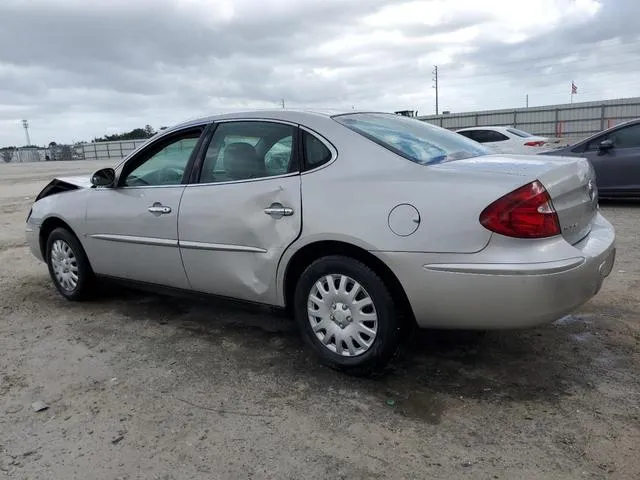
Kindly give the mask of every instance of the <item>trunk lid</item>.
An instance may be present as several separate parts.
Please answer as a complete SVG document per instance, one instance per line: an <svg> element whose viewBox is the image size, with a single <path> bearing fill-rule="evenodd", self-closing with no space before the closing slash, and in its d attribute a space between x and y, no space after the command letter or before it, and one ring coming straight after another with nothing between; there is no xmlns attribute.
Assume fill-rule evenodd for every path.
<svg viewBox="0 0 640 480"><path fill-rule="evenodd" d="M597 214L598 208L598 195L594 170L590 163L587 159L578 157L568 161L566 157L549 157L562 159L556 166L542 173L538 178L548 191L558 215L563 237L571 244L577 243L590 233L592 224Z"/></svg>
<svg viewBox="0 0 640 480"><path fill-rule="evenodd" d="M537 179L543 184L550 196L558 217L563 236L570 244L575 244L588 235L598 210L598 195L593 167L585 157L563 157L547 155L516 155L496 154L453 161L439 165L438 168L492 173L522 177L522 185Z"/></svg>

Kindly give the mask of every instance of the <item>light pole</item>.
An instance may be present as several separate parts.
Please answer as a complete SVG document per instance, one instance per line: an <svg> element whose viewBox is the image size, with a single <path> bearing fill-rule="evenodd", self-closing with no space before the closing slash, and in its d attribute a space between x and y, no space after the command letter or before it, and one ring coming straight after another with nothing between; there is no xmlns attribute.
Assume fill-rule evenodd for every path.
<svg viewBox="0 0 640 480"><path fill-rule="evenodd" d="M28 120L24 119L22 121L23 128L25 129L26 141L26 145L29 146L31 145L30 140L29 132L28 129L29 125L28 124Z"/></svg>

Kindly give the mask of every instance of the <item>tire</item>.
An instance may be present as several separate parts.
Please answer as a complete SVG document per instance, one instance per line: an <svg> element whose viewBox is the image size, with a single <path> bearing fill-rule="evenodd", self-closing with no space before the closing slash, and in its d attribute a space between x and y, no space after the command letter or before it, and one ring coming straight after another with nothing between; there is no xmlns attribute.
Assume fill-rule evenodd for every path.
<svg viewBox="0 0 640 480"><path fill-rule="evenodd" d="M57 228L52 231L47 239L45 256L51 278L57 290L62 296L71 301L79 301L87 299L93 294L95 277L85 252L75 235L65 228ZM62 259L66 259L66 265L60 263ZM75 280L73 280L73 273L75 273Z"/></svg>
<svg viewBox="0 0 640 480"><path fill-rule="evenodd" d="M396 311L393 298L388 288L376 273L362 262L346 256L333 255L320 258L308 266L299 278L294 295L294 316L305 342L319 358L322 363L334 369L353 375L368 376L380 373L396 353L399 345L401 322ZM329 288L328 278L334 279L334 289ZM361 286L356 293L354 280ZM344 289L340 280L346 277ZM373 307L368 306L367 295ZM311 294L322 303L310 298ZM349 299L355 294L355 302ZM368 334L375 330L375 335Z"/></svg>

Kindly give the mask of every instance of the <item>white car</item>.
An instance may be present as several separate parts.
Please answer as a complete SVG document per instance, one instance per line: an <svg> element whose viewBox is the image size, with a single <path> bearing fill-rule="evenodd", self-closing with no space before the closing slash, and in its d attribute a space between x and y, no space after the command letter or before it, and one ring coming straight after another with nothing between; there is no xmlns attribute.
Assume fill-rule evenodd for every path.
<svg viewBox="0 0 640 480"><path fill-rule="evenodd" d="M547 137L536 136L512 127L496 126L480 126L476 127L470 127L456 130L457 133L480 143L498 153L525 154L536 154L547 149L549 140Z"/></svg>

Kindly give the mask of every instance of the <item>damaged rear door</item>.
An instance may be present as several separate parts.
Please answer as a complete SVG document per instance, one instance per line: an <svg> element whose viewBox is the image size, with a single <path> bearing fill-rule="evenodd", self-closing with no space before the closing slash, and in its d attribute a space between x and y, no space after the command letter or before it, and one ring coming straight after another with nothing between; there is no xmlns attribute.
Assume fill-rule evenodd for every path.
<svg viewBox="0 0 640 480"><path fill-rule="evenodd" d="M199 165L199 170L186 188L181 201L178 224L179 245L185 269L192 288L197 291L263 303L275 303L276 295L275 281L277 266L283 252L298 236L301 230L301 195L298 152L298 130L295 125L273 120L238 120L218 123Z"/></svg>

